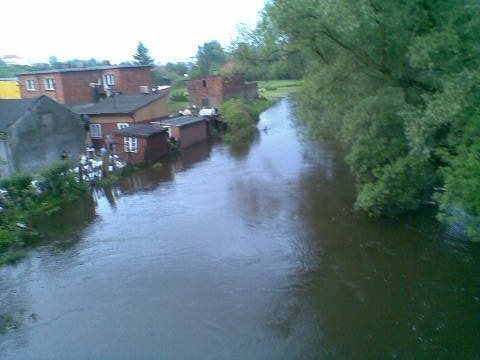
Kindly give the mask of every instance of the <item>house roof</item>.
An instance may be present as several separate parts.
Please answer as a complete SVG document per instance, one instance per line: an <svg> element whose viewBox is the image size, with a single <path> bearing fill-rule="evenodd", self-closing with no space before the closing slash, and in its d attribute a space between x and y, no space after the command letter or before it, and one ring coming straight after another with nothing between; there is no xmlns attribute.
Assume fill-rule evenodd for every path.
<svg viewBox="0 0 480 360"><path fill-rule="evenodd" d="M50 70L38 71L26 72L17 74L18 76L25 75L49 74L56 73L80 72L85 71L89 71L108 70L113 69L136 68L151 68L151 65L115 65L113 66L101 66L81 68L74 68L60 69Z"/></svg>
<svg viewBox="0 0 480 360"><path fill-rule="evenodd" d="M5 131L27 111L33 107L43 96L38 97L40 98L24 99L0 99L0 131Z"/></svg>
<svg viewBox="0 0 480 360"><path fill-rule="evenodd" d="M133 136L138 137L148 137L168 131L168 129L158 124L147 123L149 124L138 124L118 130L115 130L111 133L118 135L129 137Z"/></svg>
<svg viewBox="0 0 480 360"><path fill-rule="evenodd" d="M78 114L98 115L109 114L132 114L139 109L168 95L169 91L167 89L157 93L145 94L122 94L107 98L103 101L72 106L71 110Z"/></svg>
<svg viewBox="0 0 480 360"><path fill-rule="evenodd" d="M204 117L190 116L180 116L178 117L165 119L157 122L165 125L181 127L203 121L206 121Z"/></svg>

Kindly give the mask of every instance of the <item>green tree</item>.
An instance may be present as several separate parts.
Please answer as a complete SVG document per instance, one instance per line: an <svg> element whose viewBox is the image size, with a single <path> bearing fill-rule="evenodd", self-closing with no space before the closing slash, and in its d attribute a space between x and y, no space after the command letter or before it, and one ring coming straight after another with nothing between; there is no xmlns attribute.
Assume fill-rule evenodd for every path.
<svg viewBox="0 0 480 360"><path fill-rule="evenodd" d="M265 8L262 21L271 27L266 40L272 48L297 49L307 58L307 70L300 100L303 117L314 135L334 137L342 142L348 151L347 160L356 179L357 191L356 207L375 215L393 214L418 208L422 203L439 201L440 218L449 221L469 219L470 234L474 235L479 221L480 201L478 197L479 181L465 179L478 170L479 126L480 72L479 68L480 46L478 36L480 32L479 3L471 0L409 0L405 1L385 0L332 1L324 0L272 0Z"/></svg>
<svg viewBox="0 0 480 360"><path fill-rule="evenodd" d="M191 74L193 77L200 76L205 76L217 74L222 66L227 62L227 55L222 47L218 41L212 41L207 43L205 42L203 46L199 46L196 56L197 61L191 70Z"/></svg>
<svg viewBox="0 0 480 360"><path fill-rule="evenodd" d="M154 63L154 59L149 55L149 51L141 41L139 41L137 47L136 53L133 56L135 64L142 65L153 65Z"/></svg>

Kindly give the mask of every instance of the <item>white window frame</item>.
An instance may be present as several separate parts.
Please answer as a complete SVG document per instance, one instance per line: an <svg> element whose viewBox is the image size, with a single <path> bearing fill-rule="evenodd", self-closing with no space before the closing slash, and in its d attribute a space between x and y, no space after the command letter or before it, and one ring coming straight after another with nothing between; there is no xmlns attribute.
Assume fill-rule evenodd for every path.
<svg viewBox="0 0 480 360"><path fill-rule="evenodd" d="M90 136L91 138L95 138L97 139L102 138L102 128L101 124L90 124Z"/></svg>
<svg viewBox="0 0 480 360"><path fill-rule="evenodd" d="M136 137L124 137L124 152L127 153L136 153L138 150L138 142Z"/></svg>
<svg viewBox="0 0 480 360"><path fill-rule="evenodd" d="M129 123L124 122L122 123L117 123L117 128L120 129L126 128L129 127Z"/></svg>
<svg viewBox="0 0 480 360"><path fill-rule="evenodd" d="M30 91L34 91L36 90L35 85L35 80L33 79L29 79L27 80L26 81L26 90Z"/></svg>
<svg viewBox="0 0 480 360"><path fill-rule="evenodd" d="M104 81L105 85L112 86L116 85L115 84L115 78L114 74L105 74L104 77Z"/></svg>
<svg viewBox="0 0 480 360"><path fill-rule="evenodd" d="M95 83L97 85L102 85L102 79L101 77L97 77Z"/></svg>
<svg viewBox="0 0 480 360"><path fill-rule="evenodd" d="M53 78L45 78L45 90L56 90L56 86L55 81Z"/></svg>

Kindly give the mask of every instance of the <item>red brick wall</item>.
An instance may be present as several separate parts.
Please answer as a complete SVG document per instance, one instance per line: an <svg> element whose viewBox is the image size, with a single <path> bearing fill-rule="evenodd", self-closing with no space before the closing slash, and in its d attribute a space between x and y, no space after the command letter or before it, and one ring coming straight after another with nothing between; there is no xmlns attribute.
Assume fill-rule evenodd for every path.
<svg viewBox="0 0 480 360"><path fill-rule="evenodd" d="M45 74L19 75L19 83L21 95L22 98L36 98L42 95L46 95L60 103L64 103L64 97L63 90L62 81L60 73L53 73L49 74ZM56 90L45 90L45 79L50 78L54 79L56 87ZM27 80L34 80L35 84L35 91L27 90L26 85Z"/></svg>
<svg viewBox="0 0 480 360"><path fill-rule="evenodd" d="M115 89L121 91L126 94L131 93L140 93L140 86L147 85L150 91L153 85L152 73L150 68L124 68L122 69L114 69L117 71L115 76L116 82L118 76L118 84L116 83Z"/></svg>
<svg viewBox="0 0 480 360"><path fill-rule="evenodd" d="M168 145L167 141L169 135L165 132L148 138L137 137L137 152L130 152L126 153L124 150L124 137L120 135L114 135L115 145L115 151L122 161L131 164L136 164L148 161L156 161L168 154Z"/></svg>
<svg viewBox="0 0 480 360"><path fill-rule="evenodd" d="M147 139L147 147L145 150L145 161L156 161L168 154L169 149L168 142L168 132L164 132L157 135L151 137Z"/></svg>
<svg viewBox="0 0 480 360"><path fill-rule="evenodd" d="M56 100L61 103L74 104L79 104L93 101L93 90L90 86L99 76L104 82L103 75L109 74L113 74L115 78L115 84L114 89L125 94L139 93L140 86L147 85L150 89L153 83L152 78L151 69L147 67L143 68L115 68L103 70L93 70L62 72L45 74L19 75L20 90L22 98L34 98L44 94ZM55 91L45 90L45 78L54 78L57 88ZM29 78L35 80L36 90L32 91L26 90L26 82Z"/></svg>
<svg viewBox="0 0 480 360"><path fill-rule="evenodd" d="M180 141L181 148L184 148L206 139L207 137L207 123L204 121L192 124L178 128L179 132L177 133L178 130L175 130L176 127L172 127L172 133L175 138ZM179 134L179 137L175 136L175 133Z"/></svg>
<svg viewBox="0 0 480 360"><path fill-rule="evenodd" d="M93 89L90 85L91 83L95 83L97 78L102 76L101 75L100 71L84 71L80 72L72 72L62 73L63 90L64 98L64 102L70 104L79 104L83 103L94 102Z"/></svg>
<svg viewBox="0 0 480 360"><path fill-rule="evenodd" d="M209 99L209 106L218 107L225 101L232 98L237 97L244 99L248 99L247 88L244 75L241 74L231 79L224 79L220 76L211 76L187 81L186 84L189 96L189 100L192 105L195 105L201 108L202 106L202 99Z"/></svg>
<svg viewBox="0 0 480 360"><path fill-rule="evenodd" d="M202 99L209 99L209 106L219 107L223 101L223 79L219 76L211 76L187 81L186 84L190 103L199 107L200 109L202 106ZM205 84L207 86L202 86Z"/></svg>

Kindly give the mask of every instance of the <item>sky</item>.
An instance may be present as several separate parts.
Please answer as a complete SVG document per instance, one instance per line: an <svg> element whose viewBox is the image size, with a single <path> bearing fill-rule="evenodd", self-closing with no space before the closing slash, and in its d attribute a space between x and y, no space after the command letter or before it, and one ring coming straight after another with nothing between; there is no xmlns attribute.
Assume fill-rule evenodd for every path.
<svg viewBox="0 0 480 360"><path fill-rule="evenodd" d="M59 61L94 58L98 60L110 60L114 65L124 61L132 61L139 41L143 43L157 63L188 61L196 55L198 47L209 41L216 40L225 46L235 39L238 25L245 24L253 28L258 20L258 14L263 8L264 0L169 0L139 0L135 1L107 0L22 0L10 0L2 4L2 18L0 22L0 57L7 54L20 56L31 63L48 61L49 56L56 56Z"/></svg>

